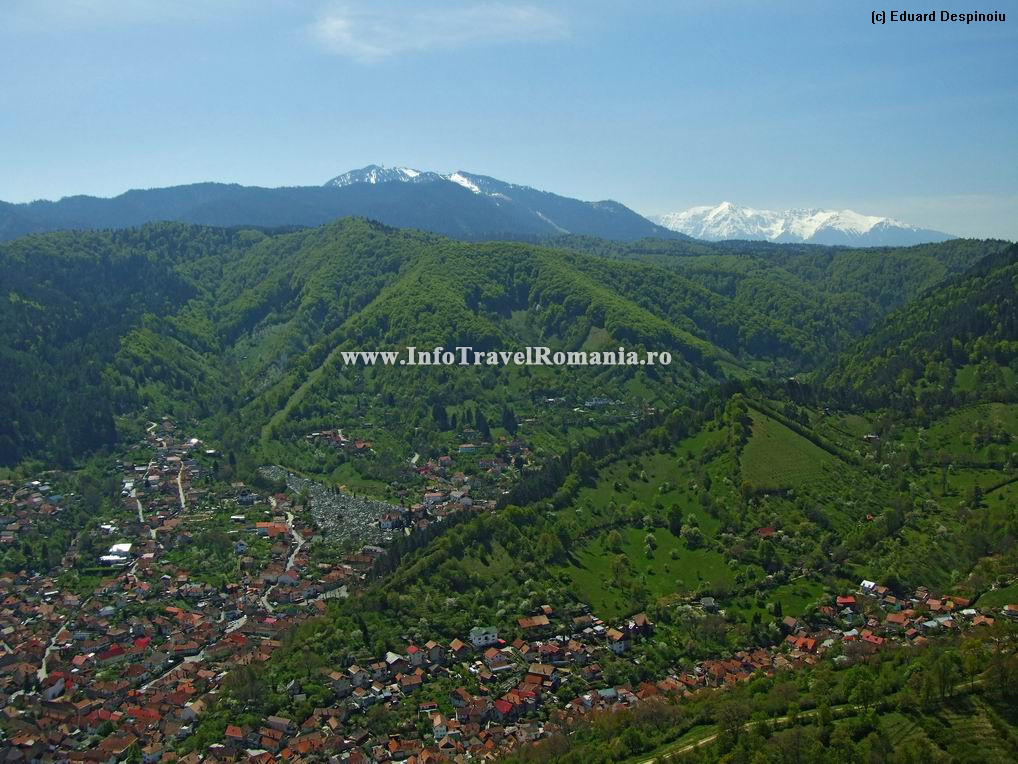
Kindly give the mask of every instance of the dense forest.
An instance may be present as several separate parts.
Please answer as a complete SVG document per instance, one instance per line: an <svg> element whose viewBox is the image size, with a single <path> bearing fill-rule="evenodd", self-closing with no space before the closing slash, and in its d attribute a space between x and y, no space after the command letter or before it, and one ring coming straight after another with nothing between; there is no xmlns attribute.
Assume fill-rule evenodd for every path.
<svg viewBox="0 0 1018 764"><path fill-rule="evenodd" d="M427 441L427 433L448 424L448 414L468 407L497 422L507 405L546 418L535 402L564 393L573 401L595 396L626 401L634 408L669 404L678 391L692 392L724 379L762 375L773 378L816 367L914 294L972 266L981 256L1001 250L1000 242L954 241L899 250L851 251L819 247L648 240L630 245L572 236L534 243L467 243L350 218L311 230L222 229L167 223L120 231L58 233L26 237L0 246L0 273L8 290L0 309L5 374L0 389L7 416L0 426L0 464L12 465L30 457L65 465L116 440L116 420L144 409L199 419L220 437L245 450L339 420L371 419L377 398L385 412L401 412L390 428L393 450ZM441 369L341 369L337 349L378 349L410 345L507 349L539 344L561 349L603 349L622 345L635 350L669 350L677 360L668 369L486 369L462 375ZM549 420L548 446L561 447L562 422Z"/></svg>
<svg viewBox="0 0 1018 764"><path fill-rule="evenodd" d="M162 332L161 342L170 343L179 330L172 327L179 308L199 293L192 281L175 269L203 254L231 247L232 234L221 230L159 227L124 233L62 233L22 239L3 245L0 255L0 278L6 291L0 304L0 324L2 328L0 398L5 415L0 430L0 464L10 465L32 455L63 465L91 450L110 445L116 440L114 412L137 408L143 398L116 385L112 377L118 357L130 352L131 336L152 327ZM151 372L172 379L175 358L169 353L155 358ZM177 377L174 381L182 392L192 380ZM184 331L184 342L194 342Z"/></svg>
<svg viewBox="0 0 1018 764"><path fill-rule="evenodd" d="M902 307L840 358L823 380L840 400L857 405L888 406L921 417L928 411L984 399L1015 400L1018 380L1018 247L1014 246L988 257Z"/></svg>

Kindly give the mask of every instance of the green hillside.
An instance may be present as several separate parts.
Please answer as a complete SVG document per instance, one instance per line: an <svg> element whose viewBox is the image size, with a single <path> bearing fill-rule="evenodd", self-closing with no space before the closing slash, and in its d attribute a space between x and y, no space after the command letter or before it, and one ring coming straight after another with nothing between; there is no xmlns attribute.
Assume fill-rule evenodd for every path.
<svg viewBox="0 0 1018 764"><path fill-rule="evenodd" d="M198 420L238 454L268 447L264 457L310 466L292 440L315 427L348 426L377 441L392 459L403 459L423 445L452 443L462 436L447 422L457 413L498 423L508 407L517 420L532 420L532 440L553 450L563 447L563 432L604 424L597 417L583 421L541 408L537 401L556 398L575 405L593 397L621 401L628 412L669 405L684 395L726 378L775 375L813 367L895 303L892 295L935 283L1000 244L955 241L904 250L844 252L831 248L750 246L740 250L691 242L651 242L629 246L569 237L546 246L512 243L470 244L351 219L316 228L293 231L228 230L160 223L123 231L46 234L0 244L0 269L8 294L0 306L5 374L0 397L12 415L0 427L0 463L10 465L31 457L64 463L115 441L118 417L132 417L145 408ZM671 351L672 367L595 369L341 369L338 350L465 344L491 350L543 344L561 350L616 348ZM958 371L959 386L976 384L966 366ZM391 475L391 468L377 465L367 471ZM385 433L369 431L384 420Z"/></svg>
<svg viewBox="0 0 1018 764"><path fill-rule="evenodd" d="M790 615L821 629L830 624L819 608L866 577L887 584L900 597L924 586L977 601L1004 602L1009 590L992 586L1014 578L1018 533L1018 502L997 500L995 491L976 496L964 486L985 472L1001 484L1014 485L1010 467L967 467L961 457L976 455L961 442L949 480L943 484L935 450L902 457L913 430L905 421L885 424L881 448L850 433L848 417L750 391L725 398L708 394L666 418L659 426L573 453L557 480L558 490L537 501L463 519L430 541L400 543L381 580L349 599L333 603L325 617L311 623L265 667L261 682L278 687L303 671L301 660L311 646L329 666L426 638L449 640L482 623L496 626L507 641L520 634L517 617L549 604L559 624L587 611L609 623L642 610L655 622L654 639L635 643L625 660L603 657L604 681L610 686L652 680L711 656L730 654L749 645L774 645L782 641L781 617ZM932 750L958 762L987 723L1000 732L1013 728L998 699L929 699L912 677L937 661L889 651L851 671L871 672L891 696L878 719L852 706L854 682L839 672L830 703L857 721L832 722L832 735L849 734L855 744L872 732L897 751ZM682 724L654 729L640 746L605 727L583 728L568 745L584 752L561 761L616 760L625 757L591 758L583 743L601 734L607 751L668 749L717 731L706 712L682 717ZM815 709L816 695L806 679L767 694L780 680L760 679L749 685L754 708ZM299 716L305 710L285 695L272 694L259 705L259 712ZM721 611L713 617L696 607L702 597L714 597ZM955 414L931 425L930 433L952 428ZM870 411L855 426L862 433L879 417Z"/></svg>
<svg viewBox="0 0 1018 764"><path fill-rule="evenodd" d="M911 414L937 407L951 407L967 401L1013 401L1015 397L1015 375L1018 370L1018 246L985 258L965 272L935 287L894 313L841 358L825 376L825 383L843 401L868 405L888 405Z"/></svg>
<svg viewBox="0 0 1018 764"><path fill-rule="evenodd" d="M552 239L556 246L581 250L607 258L648 263L673 270L714 292L804 331L817 346L828 351L842 349L878 323L889 312L900 307L942 281L965 271L985 256L1007 249L1007 241L954 240L937 244L898 248L850 249L800 244L781 245L758 242L643 241L630 243L610 242L587 237L565 236Z"/></svg>
<svg viewBox="0 0 1018 764"><path fill-rule="evenodd" d="M742 454L742 477L753 486L763 489L789 489L823 479L824 475L837 469L837 460L818 446L771 418L754 410L751 414L751 434Z"/></svg>

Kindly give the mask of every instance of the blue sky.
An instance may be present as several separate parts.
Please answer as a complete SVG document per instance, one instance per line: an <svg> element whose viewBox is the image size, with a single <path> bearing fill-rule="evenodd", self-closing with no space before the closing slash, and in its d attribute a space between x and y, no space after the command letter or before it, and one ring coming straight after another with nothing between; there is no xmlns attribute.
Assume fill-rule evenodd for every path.
<svg viewBox="0 0 1018 764"><path fill-rule="evenodd" d="M646 214L726 201L763 208L848 207L962 235L1018 237L1018 11L1001 24L870 24L871 6L855 2L752 2L748 0L675 0L671 2L393 2L292 0L5 0L0 5L0 200L23 201L82 193L111 196L127 189L212 180L267 186L318 184L343 171L374 162L442 171L463 169L586 199L614 198ZM980 0L948 11L993 11Z"/></svg>

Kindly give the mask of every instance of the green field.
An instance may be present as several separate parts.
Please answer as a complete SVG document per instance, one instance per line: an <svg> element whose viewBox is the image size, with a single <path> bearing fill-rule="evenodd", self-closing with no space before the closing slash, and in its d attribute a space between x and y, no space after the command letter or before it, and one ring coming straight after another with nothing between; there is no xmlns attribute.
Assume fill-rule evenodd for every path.
<svg viewBox="0 0 1018 764"><path fill-rule="evenodd" d="M752 433L742 453L742 476L755 488L770 490L787 489L822 479L826 472L839 464L836 458L782 424L759 412L751 409Z"/></svg>
<svg viewBox="0 0 1018 764"><path fill-rule="evenodd" d="M759 612L762 618L766 619L769 605L779 601L784 615L798 616L826 595L825 588L820 582L807 579L800 579L767 591L762 601L751 595L744 595L724 604L727 615L747 621L751 620L755 612Z"/></svg>
<svg viewBox="0 0 1018 764"><path fill-rule="evenodd" d="M866 435L873 432L873 423L870 418L859 414L853 414L845 413L827 418L827 423L830 427L842 431L850 436L856 441Z"/></svg>
<svg viewBox="0 0 1018 764"><path fill-rule="evenodd" d="M922 435L922 449L937 453L944 452L966 461L997 461L1006 459L1008 454L1018 449L1018 404L988 403L964 408L933 423Z"/></svg>
<svg viewBox="0 0 1018 764"><path fill-rule="evenodd" d="M967 365L956 369L954 389L959 392L976 392L986 380L980 380L977 365ZM994 372L1004 384L1013 386L1018 384L1018 378L1013 370L1006 366L994 366Z"/></svg>
<svg viewBox="0 0 1018 764"><path fill-rule="evenodd" d="M959 699L939 709L932 719L941 726L924 725L939 747L945 750L956 761L978 761L986 764L1016 761L1015 752L1018 748L1018 731L1012 711L1010 720L1000 713L1002 709L992 706L982 697L974 696Z"/></svg>
<svg viewBox="0 0 1018 764"><path fill-rule="evenodd" d="M998 487L984 494L984 503L989 506L996 504L1011 506L1018 502L1018 479Z"/></svg>
<svg viewBox="0 0 1018 764"><path fill-rule="evenodd" d="M1011 714L1009 719L1006 707L979 694L970 694L951 699L931 713L912 710L904 713L896 711L882 713L879 723L880 730L897 751L908 745L920 745L930 757L928 761L962 762L977 761L989 763L1016 761L1015 752L1018 741L1017 719Z"/></svg>
<svg viewBox="0 0 1018 764"><path fill-rule="evenodd" d="M604 512L609 506L624 507L636 502L646 507L647 515L660 515L664 508L675 504L681 507L684 515L691 514L695 515L705 536L713 534L717 528L717 520L704 511L698 500L701 490L695 481L688 455L697 454L722 440L723 432L712 430L706 430L682 441L674 451L646 454L636 458L614 462L601 471L595 485L581 488L572 503L572 509L582 515ZM730 464L726 455L711 463L706 470L715 483L715 495L722 489L719 484ZM727 498L734 501L736 497L734 489L727 491Z"/></svg>
<svg viewBox="0 0 1018 764"><path fill-rule="evenodd" d="M679 442L673 450L652 452L611 463L601 471L595 484L581 487L569 506L559 511L559 516L584 528L577 546L570 550L570 562L562 567L579 598L591 605L599 616L611 618L633 610L628 586L634 583L644 588L650 600L690 594L715 584L730 585L734 576L723 555L709 547L719 528L718 518L704 508L705 480L709 480L712 499L734 504L738 497L729 477L732 462L727 451L721 449L713 459L702 462L699 455L724 443L724 431L709 428ZM694 516L703 536L703 545L692 550L667 527L666 517L676 507L684 519ZM628 559L628 569L621 583L613 564L620 553ZM608 549L608 538L614 529L622 536L618 549ZM646 553L646 538L650 527L656 546L649 559Z"/></svg>
<svg viewBox="0 0 1018 764"><path fill-rule="evenodd" d="M952 698L932 711L924 712L917 709L881 711L877 720L877 734L895 754L879 761L918 761L948 764L974 762L989 764L1005 764L1016 761L1015 751L1018 747L1018 721L1013 710L999 701L975 693ZM712 749L719 730L716 724L698 724L678 737L651 750L626 759L629 764L640 764L689 760L693 758L691 746L704 745L700 750ZM833 707L835 728L855 725L860 714L858 708L846 704ZM815 723L816 710L810 710L800 715L801 724L808 725ZM761 755L757 761L806 761L802 758L771 758ZM763 723L750 721L749 726ZM716 760L707 754L706 760Z"/></svg>
<svg viewBox="0 0 1018 764"><path fill-rule="evenodd" d="M330 476L333 483L347 492L359 494L384 495L385 485L379 481L367 479L361 476L353 462L347 461L335 469Z"/></svg>
<svg viewBox="0 0 1018 764"><path fill-rule="evenodd" d="M628 577L642 582L651 596L656 598L690 594L702 586L717 583L730 584L732 573L721 554L708 549L687 549L684 543L666 528L658 528L653 533L657 546L651 559L647 557L645 551L646 531L640 528L627 528L621 532L622 543L619 551L607 548L605 534L573 554L573 562L564 569L571 579L577 595L590 604L598 615L605 618L613 618L626 613L626 595L616 584L614 573L614 561L620 553L628 557L629 567ZM673 550L677 559L671 559Z"/></svg>

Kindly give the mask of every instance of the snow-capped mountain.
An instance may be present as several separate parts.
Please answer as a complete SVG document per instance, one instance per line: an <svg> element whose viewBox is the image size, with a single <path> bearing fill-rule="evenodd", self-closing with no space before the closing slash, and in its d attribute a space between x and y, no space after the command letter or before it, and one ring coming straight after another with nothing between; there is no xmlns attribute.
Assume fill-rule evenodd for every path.
<svg viewBox="0 0 1018 764"><path fill-rule="evenodd" d="M564 233L627 241L651 237L675 239L685 237L650 221L614 200L587 202L463 171L444 174L405 167L370 166L340 174L323 185L270 188L208 182L162 188L132 190L111 198L76 196L58 200L11 204L0 201L0 241L52 230L131 227L154 221L176 221L216 226L253 225L267 227L317 226L345 216L365 217L392 227L424 230L464 240L532 240Z"/></svg>
<svg viewBox="0 0 1018 764"><path fill-rule="evenodd" d="M917 227L891 218L858 214L851 210L794 209L781 212L742 207L726 201L716 206L697 206L678 212L649 218L668 229L706 240L726 240L731 239L764 240L775 242L802 242L830 245L865 246L898 246L947 240L954 237L946 233Z"/></svg>
<svg viewBox="0 0 1018 764"><path fill-rule="evenodd" d="M352 170L335 177L325 183L325 187L346 187L362 183L377 184L394 182L417 183L427 183L439 181L447 181L463 187L475 193L483 193L477 182L485 179L481 176L476 176L459 171L447 174L441 174L429 171L421 171L407 167L386 167L382 165L369 165L363 168Z"/></svg>
<svg viewBox="0 0 1018 764"><path fill-rule="evenodd" d="M529 187L506 183L486 176L476 175L459 170L446 174L429 171L422 171L407 167L386 167L382 165L368 165L366 167L346 172L326 182L325 187L345 187L361 183L376 184L393 182L416 183L448 182L462 187L476 194L506 197L502 189L536 190Z"/></svg>
<svg viewBox="0 0 1018 764"><path fill-rule="evenodd" d="M378 165L371 165L344 173L323 184L328 187L345 187L360 183L376 184L396 181L403 182L418 182L424 180L430 180L435 178L422 178L422 173L414 169L402 167L394 168L388 168Z"/></svg>
<svg viewBox="0 0 1018 764"><path fill-rule="evenodd" d="M411 227L420 227L469 238L509 236L514 238L573 233L628 240L650 237L676 238L677 234L644 218L618 202L610 201L586 202L460 170L445 174L412 168L371 165L335 176L323 188L341 189L376 207L372 216L383 222ZM422 210L432 213L427 226L415 221Z"/></svg>

